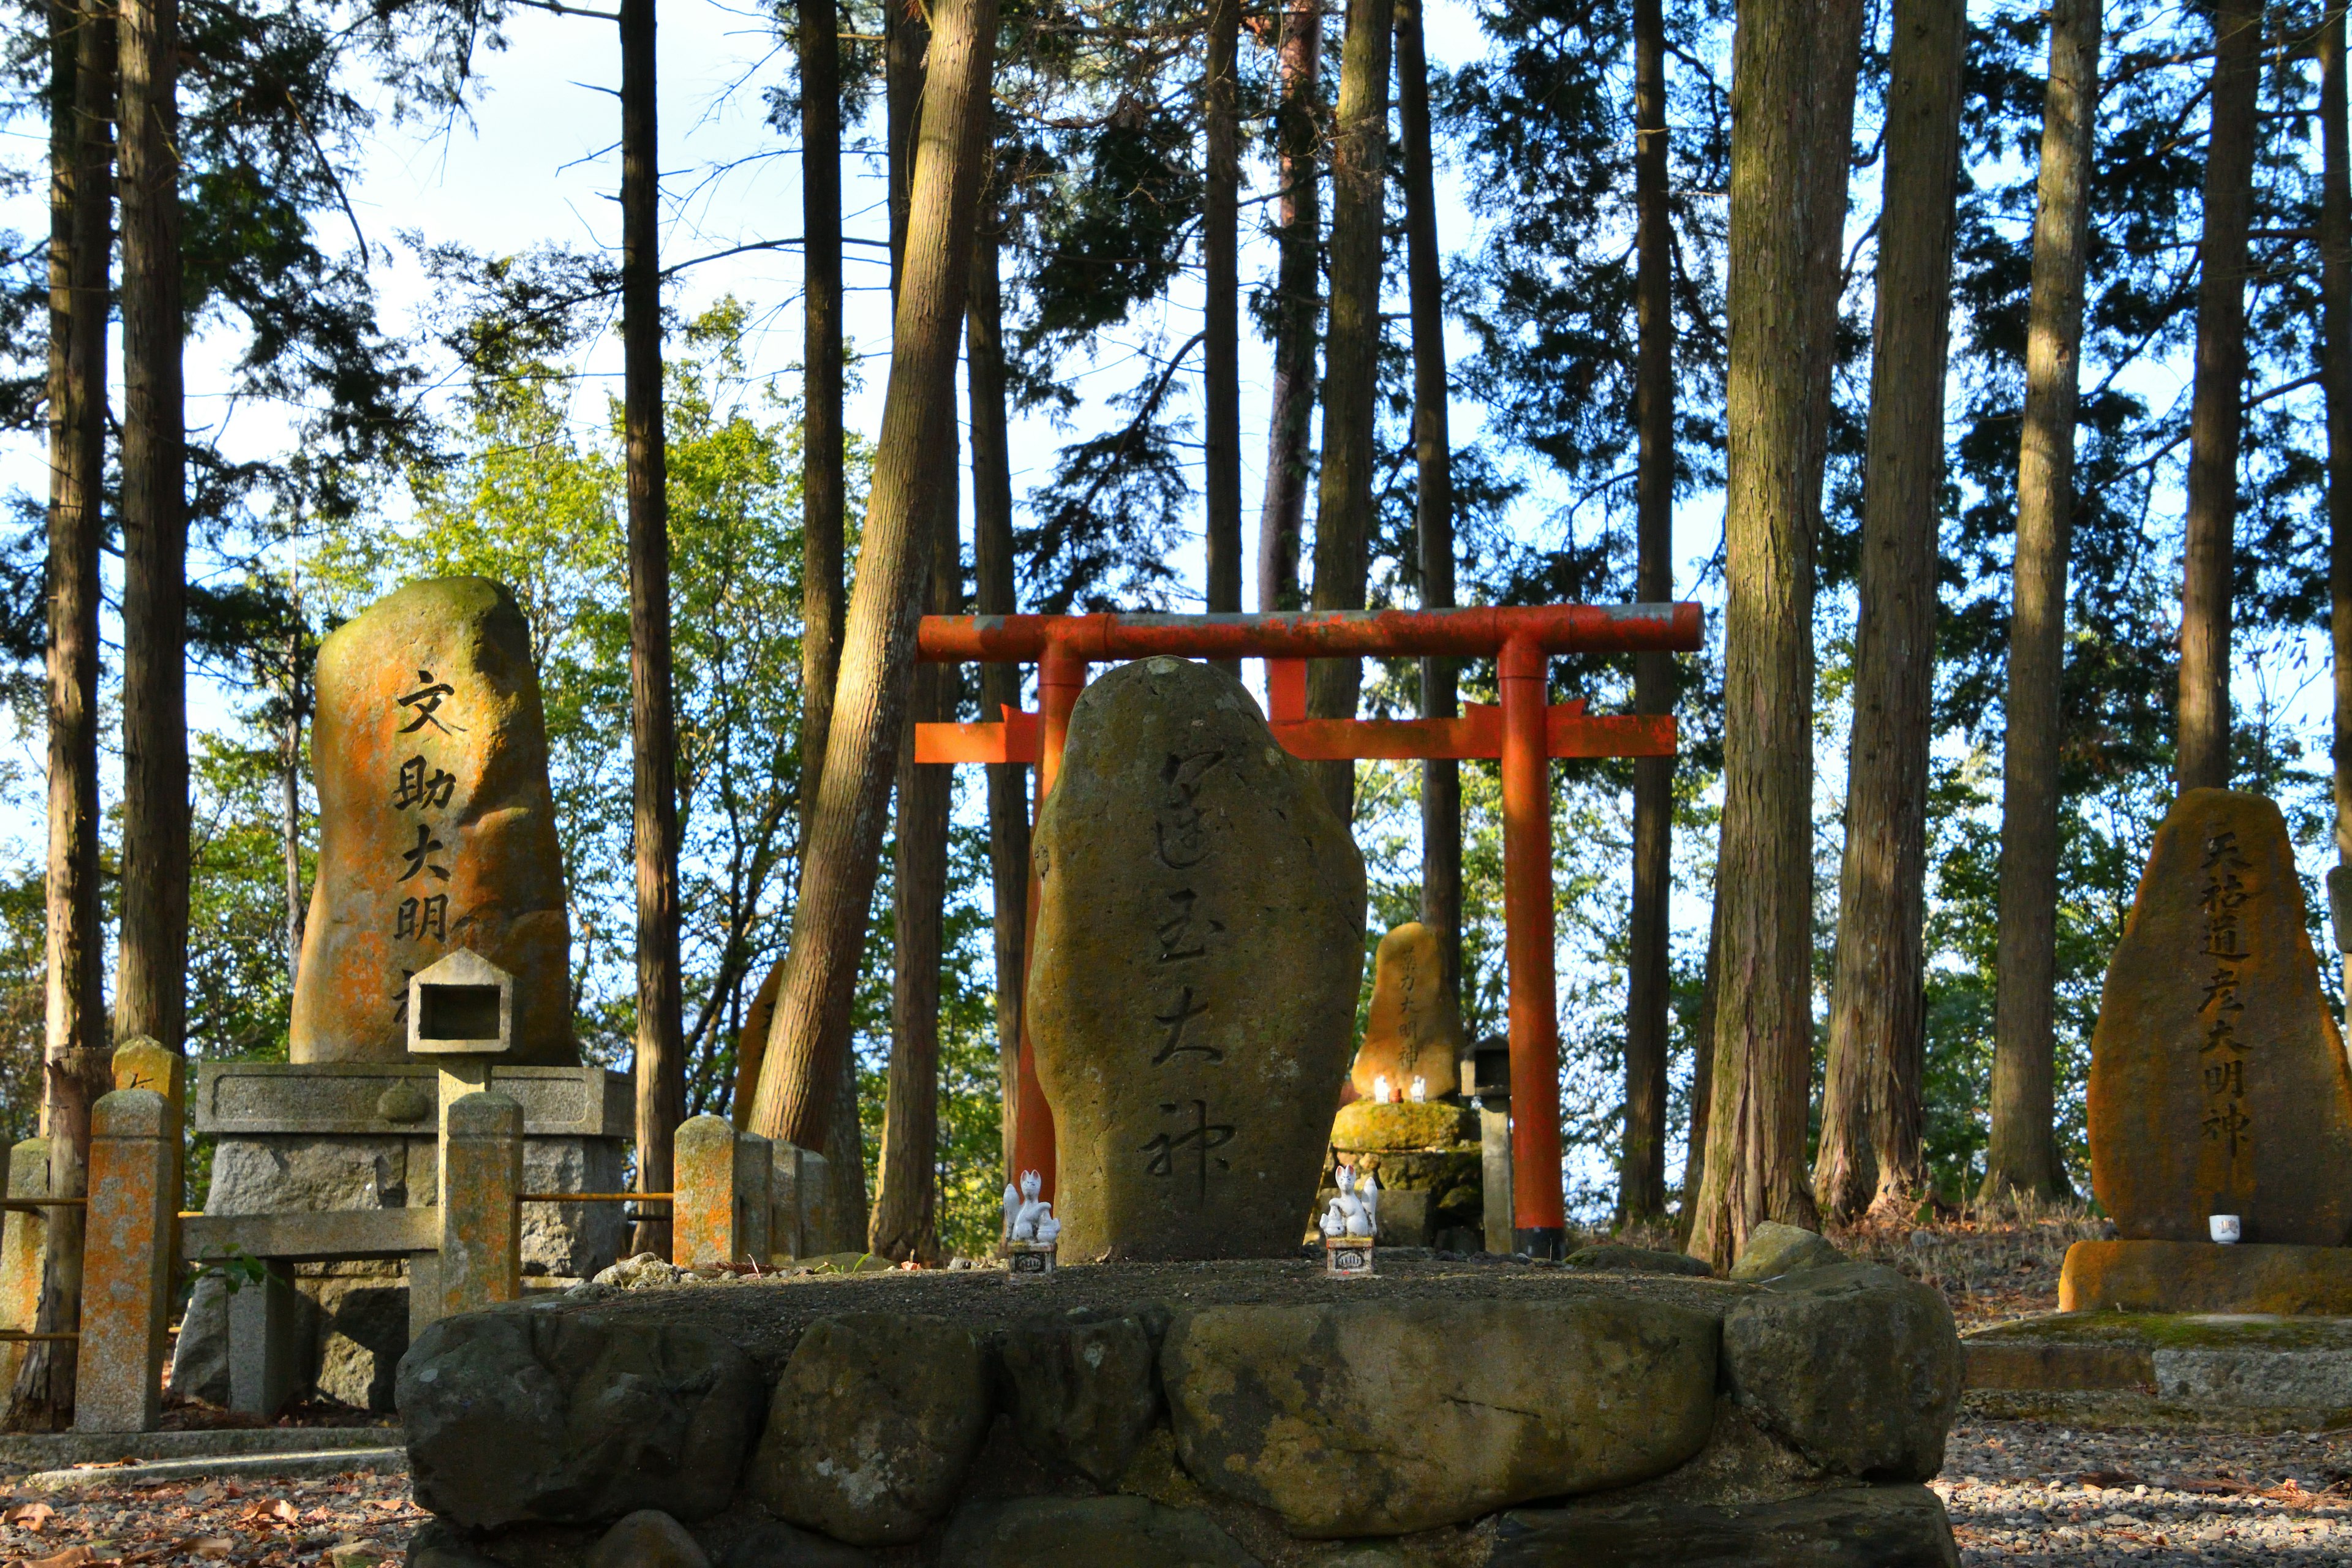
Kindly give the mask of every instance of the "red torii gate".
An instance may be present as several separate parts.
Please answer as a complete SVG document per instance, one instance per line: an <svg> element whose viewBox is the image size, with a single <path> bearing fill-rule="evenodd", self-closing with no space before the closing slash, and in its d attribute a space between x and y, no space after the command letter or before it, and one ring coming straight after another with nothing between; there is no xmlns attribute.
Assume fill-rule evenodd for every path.
<svg viewBox="0 0 2352 1568"><path fill-rule="evenodd" d="M922 662L1038 662L1041 712L1006 709L1002 722L918 724L916 763L1035 763L1034 811L1041 808L1058 773L1070 713L1093 663L1160 656L1265 660L1270 728L1291 754L1306 760L1499 758L1503 789L1507 995L1515 1246L1540 1256L1558 1256L1564 1231L1559 1099L1549 759L1675 754L1677 725L1672 716L1588 714L1583 700L1548 706L1548 658L1555 654L1696 650L1703 641L1701 607L1685 603L1265 615L924 616L918 636ZM1318 720L1306 717L1307 659L1364 657L1497 658L1501 704L1468 704L1460 718L1396 721ZM1014 1147L1016 1168L1039 1171L1050 1196L1056 1166L1053 1117L1037 1079L1024 1006L1018 1072ZM1039 888L1032 875L1027 915L1033 944Z"/></svg>

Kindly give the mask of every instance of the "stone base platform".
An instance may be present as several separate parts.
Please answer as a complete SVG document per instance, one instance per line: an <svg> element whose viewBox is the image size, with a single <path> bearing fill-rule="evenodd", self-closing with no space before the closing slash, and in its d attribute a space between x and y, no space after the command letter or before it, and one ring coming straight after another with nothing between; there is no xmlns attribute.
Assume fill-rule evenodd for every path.
<svg viewBox="0 0 2352 1568"><path fill-rule="evenodd" d="M447 1319L425 1331L401 1366L398 1392L416 1498L438 1517L412 1552L415 1568L570 1568L681 1527L723 1568L911 1563L974 1568L1068 1563L1266 1568L1346 1563L1353 1568L1606 1568L1797 1563L1958 1568L1942 1505L1919 1483L1937 1472L1960 1391L1960 1346L1939 1295L1886 1268L1842 1264L1755 1285L1681 1277L1612 1275L1522 1262L1384 1258L1378 1279L1334 1281L1304 1258L1284 1261L1074 1267L1017 1285L998 1270L902 1272L605 1289Z"/></svg>
<svg viewBox="0 0 2352 1568"><path fill-rule="evenodd" d="M2092 1426L2151 1426L2258 1432L2334 1429L2352 1425L2352 1317L2096 1312L2032 1318L1972 1333L1962 1342L1967 1371L1966 1407L1973 1416L2049 1420Z"/></svg>
<svg viewBox="0 0 2352 1568"><path fill-rule="evenodd" d="M2063 1266L2060 1293L2061 1312L2196 1313L2352 1316L2352 1248L2269 1244L2224 1245L2151 1240L2084 1241L2071 1245Z"/></svg>

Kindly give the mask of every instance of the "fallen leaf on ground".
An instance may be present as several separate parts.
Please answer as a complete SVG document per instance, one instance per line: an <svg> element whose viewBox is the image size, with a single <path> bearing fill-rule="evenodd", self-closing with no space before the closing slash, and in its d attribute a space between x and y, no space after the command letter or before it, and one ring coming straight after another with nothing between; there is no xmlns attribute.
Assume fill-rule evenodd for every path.
<svg viewBox="0 0 2352 1568"><path fill-rule="evenodd" d="M233 1538L225 1536L200 1538L192 1543L189 1549L194 1555L201 1559L213 1560L226 1559L234 1552L236 1543Z"/></svg>
<svg viewBox="0 0 2352 1568"><path fill-rule="evenodd" d="M36 1501L16 1505L0 1515L0 1521L18 1526L35 1533L41 1531L55 1511L49 1504Z"/></svg>
<svg viewBox="0 0 2352 1568"><path fill-rule="evenodd" d="M50 1556L25 1563L21 1568L80 1568L96 1561L94 1555L87 1546L76 1545Z"/></svg>

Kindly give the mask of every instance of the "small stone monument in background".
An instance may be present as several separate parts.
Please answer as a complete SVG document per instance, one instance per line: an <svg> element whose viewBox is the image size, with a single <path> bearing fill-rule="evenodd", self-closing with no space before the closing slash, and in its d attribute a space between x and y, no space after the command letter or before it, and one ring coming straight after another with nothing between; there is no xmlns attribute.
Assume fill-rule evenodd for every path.
<svg viewBox="0 0 2352 1568"><path fill-rule="evenodd" d="M1454 1094L1458 1086L1458 1061L1467 1049L1454 994L1445 983L1444 962L1436 931L1412 921L1390 930L1376 950L1374 990L1363 1041L1349 1074L1358 1096L1375 1100L1375 1081L1383 1076L1397 1090L1394 1099L1410 1101L1408 1088L1417 1077L1423 1080L1425 1099L1434 1100Z"/></svg>
<svg viewBox="0 0 2352 1568"><path fill-rule="evenodd" d="M1042 891L1027 997L1039 1075L1056 1118L1061 1247L1074 1262L1110 1258L1207 1258L1296 1255L1348 1059L1361 970L1365 885L1360 855L1303 765L1280 748L1246 689L1213 666L1162 657L1119 667L1087 689L1072 714L1061 773L1038 826L1034 857Z"/></svg>
<svg viewBox="0 0 2352 1568"><path fill-rule="evenodd" d="M302 1224L245 1228L284 1289L263 1345L232 1351L230 1300L218 1276L200 1280L173 1362L175 1390L226 1403L232 1395L231 1363L267 1362L272 1391L310 1387L362 1407L390 1408L393 1370L410 1338L434 1314L441 1123L453 1096L436 1063L467 1062L457 1089L489 1089L521 1107L525 1190L610 1193L621 1185L635 1110L626 1077L580 1064L571 1020L567 896L555 828L541 700L522 614L505 586L462 576L407 584L331 635L320 649L312 752L320 810L319 866L298 970L289 1062L202 1061L189 1107L197 1131L216 1136L207 1217L310 1215ZM520 1206L521 1272L546 1279L589 1278L613 1261L620 1243L620 1205L533 1203ZM410 994L422 979L426 1007L446 1016L415 1017Z"/></svg>
<svg viewBox="0 0 2352 1568"><path fill-rule="evenodd" d="M2321 986L2291 842L2277 805L2252 794L2201 788L2182 794L2159 826L2130 918L2108 967L2094 1042L2086 1105L2095 1191L2120 1233L2116 1242L2078 1243L2068 1256L2061 1301L2070 1310L2275 1311L2352 1310L2352 1068ZM2215 1246L2213 1216L2238 1216L2242 1245Z"/></svg>

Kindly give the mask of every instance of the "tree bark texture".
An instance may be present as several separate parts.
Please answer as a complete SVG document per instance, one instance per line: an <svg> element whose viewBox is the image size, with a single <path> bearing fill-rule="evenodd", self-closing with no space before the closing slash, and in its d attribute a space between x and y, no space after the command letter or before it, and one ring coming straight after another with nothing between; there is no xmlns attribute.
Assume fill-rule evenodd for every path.
<svg viewBox="0 0 2352 1568"><path fill-rule="evenodd" d="M1373 507L1377 370L1382 333L1381 310L1392 0L1350 0L1342 50L1341 79L1332 153L1333 225L1330 245L1331 302L1323 391L1322 459L1318 497L1312 607L1318 611L1363 608ZM1354 718L1360 686L1361 660L1325 658L1308 665L1307 713L1313 718ZM1341 761L1311 763L1339 821L1352 820L1354 763Z"/></svg>
<svg viewBox="0 0 2352 1568"><path fill-rule="evenodd" d="M977 235L967 316L966 353L971 415L976 610L982 615L1012 615L1017 607L999 259L1002 229L992 217ZM1002 1116L1001 1146L1005 1172L1013 1171L1018 1057L1025 981L1030 848L1029 768L1018 763L987 765L997 1037ZM992 721L1021 701L1020 667L995 662L980 667L983 719Z"/></svg>
<svg viewBox="0 0 2352 1568"><path fill-rule="evenodd" d="M1299 574L1310 428L1316 395L1317 331L1319 315L1319 71L1322 48L1321 0L1285 0L1276 61L1280 83L1276 119L1277 168L1277 299L1268 451L1259 529L1256 606L1264 614L1303 607Z"/></svg>
<svg viewBox="0 0 2352 1568"><path fill-rule="evenodd" d="M1206 20L1206 44L1202 87L1206 162L1202 238L1205 319L1204 365L1205 608L1211 613L1240 613L1242 606L1243 554L1239 412L1238 193L1240 170L1237 60L1241 17L1241 0L1211 0ZM1239 675L1239 660L1221 661L1229 673Z"/></svg>
<svg viewBox="0 0 2352 1568"><path fill-rule="evenodd" d="M1715 1025L1720 973L1719 964L1722 927L1722 904L1719 894L1711 902L1709 940L1702 979L1701 999L1691 1034L1694 1044L1692 1081L1689 1097L1688 1129L1680 1208L1676 1216L1677 1233L1686 1244L1695 1225L1698 1197L1704 1187L1713 1071Z"/></svg>
<svg viewBox="0 0 2352 1568"><path fill-rule="evenodd" d="M1846 814L1827 1067L1813 1192L1825 1213L1844 1220L1873 1207L1906 1211L1924 1186L1920 1093L1924 1058L1924 945L1927 797L1929 766L1939 496L1944 476L1944 394L1949 340L1952 258L1966 23L1964 0L1904 0L1895 7L1878 261Z"/></svg>
<svg viewBox="0 0 2352 1568"><path fill-rule="evenodd" d="M877 1186L866 1249L895 1260L939 1258L937 1156L940 983L953 773L949 765L914 763L911 726L898 763L894 902L893 1030ZM950 470L940 483L943 505L932 531L928 612L950 616L962 610L953 426L948 444L935 458ZM918 665L910 704L910 721L953 719L953 667Z"/></svg>
<svg viewBox="0 0 2352 1568"><path fill-rule="evenodd" d="M1397 71L1405 200L1409 305L1412 343L1418 563L1423 608L1451 607L1456 595L1443 268L1436 218L1428 72L1421 0L1400 0L1396 11ZM1453 759L1430 759L1422 763L1421 795L1423 838L1422 921L1436 933L1444 968L1444 984L1459 998L1461 960L1462 856L1459 763ZM1425 719L1455 716L1458 670L1454 660L1426 657L1420 661L1421 712Z"/></svg>
<svg viewBox="0 0 2352 1568"><path fill-rule="evenodd" d="M2328 447L2328 510L2334 710L2332 749L2335 835L2339 867L2352 866L2352 135L2347 135L2346 27L2343 12L2332 11L2320 27L2323 185L2319 241L2322 262L2322 336Z"/></svg>
<svg viewBox="0 0 2352 1568"><path fill-rule="evenodd" d="M2204 184L2184 559L2176 778L2179 789L2227 786L2229 775L2232 541L2247 358L2244 304L2261 63L2263 10L2257 0L2219 0L2213 11L2216 46Z"/></svg>
<svg viewBox="0 0 2352 1568"><path fill-rule="evenodd" d="M124 554L122 913L117 967L116 1037L150 1037L174 1052L184 1050L188 903L189 808L184 651L186 538L176 104L177 0L122 0L119 12L124 411L121 438L121 516Z"/></svg>
<svg viewBox="0 0 2352 1568"><path fill-rule="evenodd" d="M2060 1163L2054 1135L2054 993L2060 814L2061 697L2088 205L2102 26L2101 0L2055 0L2053 9L2029 305L2025 392L2018 475L2018 513L2006 687L2001 845L1997 897L1995 1046L1984 1196L1993 1198L2018 1192L2052 1198L2070 1190Z"/></svg>
<svg viewBox="0 0 2352 1568"><path fill-rule="evenodd" d="M805 1145L828 1118L814 1085L831 1084L848 1051L852 999L914 663L914 637L929 563L929 532L945 502L939 491L954 475L933 457L951 445L955 416L954 376L985 157L996 6L992 0L945 0L935 9L906 255L875 471L849 611L834 725L794 915L791 968L780 996L752 1123L758 1131Z"/></svg>
<svg viewBox="0 0 2352 1568"><path fill-rule="evenodd" d="M803 679L800 836L804 846L823 768L840 652L845 550L843 275L837 18L835 0L800 0L804 279L803 516Z"/></svg>
<svg viewBox="0 0 2352 1568"><path fill-rule="evenodd" d="M47 967L42 1133L49 1142L48 1192L70 1197L85 1194L90 1104L108 1086L101 964L98 762L100 572L104 464L106 345L111 232L112 30L97 5L63 0L50 7L51 116L48 391L50 478L47 519ZM12 1430L59 1426L72 1411L78 1359L71 1342L29 1345L8 1398L5 1426ZM41 1219L43 1276L34 1330L68 1332L79 1327L83 1223L77 1210L49 1210Z"/></svg>
<svg viewBox="0 0 2352 1568"><path fill-rule="evenodd" d="M1741 12L1734 44L1733 129L1727 310L1730 339L1727 409L1726 789L1718 875L1723 926L1706 1171L1689 1247L1693 1254L1727 1267L1759 1222L1816 1223L1804 1168L1811 1078L1812 588L1862 9L1858 0L1759 0Z"/></svg>
<svg viewBox="0 0 2352 1568"><path fill-rule="evenodd" d="M1665 39L1662 0L1636 0L1633 7L1635 163L1637 228L1635 421L1639 446L1636 481L1636 599L1664 602L1673 597L1674 424L1672 268L1664 69ZM1635 759L1625 1055L1625 1116L1618 1206L1621 1221L1652 1217L1664 1213L1667 1075L1671 1016L1670 900L1674 758ZM1650 653L1634 656L1634 710L1646 714L1670 713L1676 703L1677 671L1672 654Z"/></svg>
<svg viewBox="0 0 2352 1568"><path fill-rule="evenodd" d="M636 909L635 1137L639 1191L671 1191L673 1136L685 1113L685 1071L678 925L676 731L673 699L659 251L656 0L621 0L624 401L630 588L634 861ZM641 1220L632 1249L667 1253L667 1226Z"/></svg>

